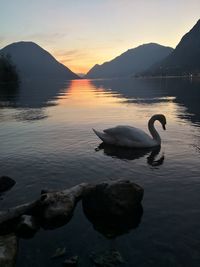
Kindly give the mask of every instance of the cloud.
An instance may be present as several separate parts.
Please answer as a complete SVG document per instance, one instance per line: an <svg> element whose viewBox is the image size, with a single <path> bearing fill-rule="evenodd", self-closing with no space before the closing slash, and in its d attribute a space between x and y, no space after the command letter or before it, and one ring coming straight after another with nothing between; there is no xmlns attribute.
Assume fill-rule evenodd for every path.
<svg viewBox="0 0 200 267"><path fill-rule="evenodd" d="M86 51L81 50L77 49L72 49L74 50L68 50L62 51L64 50L60 51L61 50L57 51L55 51L52 53L56 56L55 57L59 59L64 63L72 62L76 60L78 61L81 59L87 59L89 57L89 53ZM79 60L77 60L78 58Z"/></svg>
<svg viewBox="0 0 200 267"><path fill-rule="evenodd" d="M43 33L37 32L39 33L29 34L31 35L26 35L26 39L29 38L27 39L34 40L38 40L42 42L46 42L50 43L49 42L53 43L54 41L54 43L58 41L58 40L62 38L62 39L66 37L67 35L67 33L60 33L62 32L56 33Z"/></svg>

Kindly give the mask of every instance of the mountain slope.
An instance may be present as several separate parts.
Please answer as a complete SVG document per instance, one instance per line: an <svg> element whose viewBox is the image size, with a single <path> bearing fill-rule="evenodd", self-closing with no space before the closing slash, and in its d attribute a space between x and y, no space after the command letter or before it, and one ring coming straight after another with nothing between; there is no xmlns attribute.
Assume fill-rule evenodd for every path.
<svg viewBox="0 0 200 267"><path fill-rule="evenodd" d="M7 46L0 50L0 54L9 54L13 63L16 67L18 71L21 78L24 79L38 78L61 79L78 79L79 77L68 68L62 64L57 61L52 55L38 45L32 42L16 42L18 43L13 43Z"/></svg>
<svg viewBox="0 0 200 267"><path fill-rule="evenodd" d="M101 65L96 65L86 74L85 78L101 78L122 77L129 76L141 71L143 71L148 68L156 62L160 61L171 53L173 49L169 47L165 47L158 44L152 43L148 43L150 44L145 44L129 50L119 56L108 62L106 62Z"/></svg>
<svg viewBox="0 0 200 267"><path fill-rule="evenodd" d="M165 59L148 70L143 74L150 75L181 75L193 73L200 73L200 19L189 32L184 35L179 43L173 52Z"/></svg>

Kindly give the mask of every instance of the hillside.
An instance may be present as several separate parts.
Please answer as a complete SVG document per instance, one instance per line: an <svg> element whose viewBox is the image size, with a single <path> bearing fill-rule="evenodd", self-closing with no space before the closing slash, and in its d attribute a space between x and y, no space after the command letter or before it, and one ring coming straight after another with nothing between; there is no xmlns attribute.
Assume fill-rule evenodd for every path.
<svg viewBox="0 0 200 267"><path fill-rule="evenodd" d="M200 19L191 30L183 36L181 40L173 52L165 59L152 67L148 70L141 74L147 76L151 75L155 76L162 75L191 75L189 74L198 75L200 74Z"/></svg>
<svg viewBox="0 0 200 267"><path fill-rule="evenodd" d="M43 78L54 79L78 79L79 77L68 68L62 64L57 61L52 55L35 43L31 42L16 42L18 43L13 43L7 46L0 50L0 54L6 55L8 54L10 56L13 63L16 67L18 72L21 79Z"/></svg>
<svg viewBox="0 0 200 267"><path fill-rule="evenodd" d="M150 67L150 66L163 59L170 54L173 50L172 48L163 46L153 43L148 43L150 44L145 44L132 49L130 49L119 56L108 62L106 62L101 65L96 65L86 74L85 78L102 78L123 77L127 77L132 75L138 72L143 71Z"/></svg>

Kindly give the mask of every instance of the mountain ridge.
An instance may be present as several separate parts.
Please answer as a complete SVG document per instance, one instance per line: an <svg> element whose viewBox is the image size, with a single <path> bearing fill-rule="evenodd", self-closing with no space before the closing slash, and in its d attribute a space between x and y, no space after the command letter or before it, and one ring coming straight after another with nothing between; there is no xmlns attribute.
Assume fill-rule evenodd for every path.
<svg viewBox="0 0 200 267"><path fill-rule="evenodd" d="M153 66L143 73L138 75L148 76L153 75L151 76L175 75L180 76L194 74L200 74L200 20L198 20L196 24L183 36L172 53L167 57L163 60Z"/></svg>
<svg viewBox="0 0 200 267"><path fill-rule="evenodd" d="M13 63L16 67L18 71L21 78L24 79L40 78L61 79L79 79L79 76L74 73L67 67L58 61L46 50L37 44L31 41L22 41L16 42L10 44L6 46L0 50L0 54L9 54Z"/></svg>
<svg viewBox="0 0 200 267"><path fill-rule="evenodd" d="M139 71L145 70L156 62L159 61L168 55L173 51L173 48L154 43L147 43L134 48L129 49L113 59L104 63L100 65L96 64L89 70L85 77L88 78L104 78L121 77L130 76Z"/></svg>

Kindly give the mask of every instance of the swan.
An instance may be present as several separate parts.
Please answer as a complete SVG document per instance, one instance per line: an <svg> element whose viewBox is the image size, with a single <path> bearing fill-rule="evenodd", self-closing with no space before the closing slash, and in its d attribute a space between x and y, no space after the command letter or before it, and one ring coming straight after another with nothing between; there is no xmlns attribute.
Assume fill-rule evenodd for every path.
<svg viewBox="0 0 200 267"><path fill-rule="evenodd" d="M96 135L105 143L107 144L125 147L136 148L148 148L153 147L160 146L161 142L161 139L159 135L154 126L154 122L158 120L161 124L164 130L166 130L165 125L166 127L166 117L162 114L155 114L149 119L148 126L149 132L151 133L152 137L150 136L142 130L138 128L130 126L121 126L121 125L103 130L103 132L100 132L94 129L93 130Z"/></svg>

